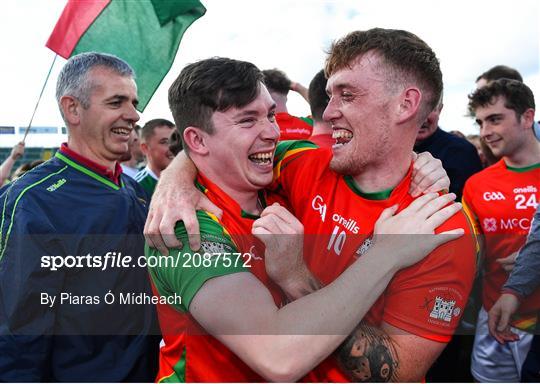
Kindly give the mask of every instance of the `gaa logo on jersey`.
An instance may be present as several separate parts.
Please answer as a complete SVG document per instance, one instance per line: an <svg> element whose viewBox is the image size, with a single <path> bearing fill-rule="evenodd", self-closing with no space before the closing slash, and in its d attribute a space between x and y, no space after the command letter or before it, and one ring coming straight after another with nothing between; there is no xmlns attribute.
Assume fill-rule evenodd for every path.
<svg viewBox="0 0 540 384"><path fill-rule="evenodd" d="M319 195L318 195L313 198L312 203L312 208L317 212L318 212L321 218L322 222L324 222L326 217L327 207L327 206L324 202L323 198Z"/></svg>
<svg viewBox="0 0 540 384"><path fill-rule="evenodd" d="M497 229L497 220L494 218L485 218L483 221L483 225L485 232L495 232Z"/></svg>
<svg viewBox="0 0 540 384"><path fill-rule="evenodd" d="M496 192L485 192L483 195L483 199L486 201L501 201L506 200L504 195L500 192L498 191L494 191Z"/></svg>

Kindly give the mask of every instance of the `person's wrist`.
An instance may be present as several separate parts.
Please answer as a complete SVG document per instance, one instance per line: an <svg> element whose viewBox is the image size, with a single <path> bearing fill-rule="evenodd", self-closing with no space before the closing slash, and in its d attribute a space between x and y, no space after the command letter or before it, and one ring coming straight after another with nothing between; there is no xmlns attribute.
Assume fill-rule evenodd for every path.
<svg viewBox="0 0 540 384"><path fill-rule="evenodd" d="M517 299L520 303L523 299L523 296L518 292L512 289L508 288L504 288L501 290L501 294L504 294L511 295L517 298Z"/></svg>

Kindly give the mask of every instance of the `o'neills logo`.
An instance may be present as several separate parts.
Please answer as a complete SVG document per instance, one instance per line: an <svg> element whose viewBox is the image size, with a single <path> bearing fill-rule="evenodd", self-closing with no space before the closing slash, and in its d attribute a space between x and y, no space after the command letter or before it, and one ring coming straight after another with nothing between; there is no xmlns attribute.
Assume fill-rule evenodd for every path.
<svg viewBox="0 0 540 384"><path fill-rule="evenodd" d="M537 188L532 185L529 185L529 186L518 188L516 188L512 191L515 193L535 193L538 191Z"/></svg>
<svg viewBox="0 0 540 384"><path fill-rule="evenodd" d="M354 234L358 234L359 232L359 226L357 225L357 221L351 218L347 219L337 213L332 215L332 220L337 223L338 223L343 226Z"/></svg>

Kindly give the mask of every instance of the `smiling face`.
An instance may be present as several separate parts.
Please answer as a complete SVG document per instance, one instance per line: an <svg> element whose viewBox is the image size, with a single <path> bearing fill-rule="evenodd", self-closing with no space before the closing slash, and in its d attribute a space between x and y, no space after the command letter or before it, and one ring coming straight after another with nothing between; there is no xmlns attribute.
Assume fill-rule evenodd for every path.
<svg viewBox="0 0 540 384"><path fill-rule="evenodd" d="M482 107L478 107L475 111L476 121L480 128L480 135L495 156L499 157L506 156L510 156L524 146L528 137L522 133L528 129L526 118L518 118L514 110L505 107L505 97L499 96L493 102Z"/></svg>
<svg viewBox="0 0 540 384"><path fill-rule="evenodd" d="M152 134L141 146L151 168L157 175L167 167L175 156L172 153L169 149L170 137L174 131L174 127L170 127L166 125L162 125L154 128Z"/></svg>
<svg viewBox="0 0 540 384"><path fill-rule="evenodd" d="M261 189L270 184L272 180L273 160L274 153L279 136L279 129L275 121L275 104L265 86L261 84L258 96L250 103L240 108L232 107L223 112L217 111L212 114L212 123L214 127L214 133L207 135L205 139L209 154L207 160L217 182L227 186L227 189L237 191L253 191Z"/></svg>
<svg viewBox="0 0 540 384"><path fill-rule="evenodd" d="M333 131L333 138L337 140L333 148L333 157L330 164L331 169L341 174L356 175L360 173L366 165L379 161L384 161L385 155L390 149L389 145L393 123L391 111L395 110L397 100L388 89L387 82L380 59L376 54L369 52L354 61L350 67L347 66L334 72L327 81L327 92L331 98L323 116L324 120L331 122Z"/></svg>
<svg viewBox="0 0 540 384"><path fill-rule="evenodd" d="M129 149L130 136L135 124L139 120L139 116L135 108L137 104L137 89L133 78L119 75L109 69L98 67L89 71L88 80L91 85L89 106L85 109L80 105L78 119L80 124L69 133L77 142L77 146L82 146L81 153L96 162L105 165L113 161L118 161Z"/></svg>

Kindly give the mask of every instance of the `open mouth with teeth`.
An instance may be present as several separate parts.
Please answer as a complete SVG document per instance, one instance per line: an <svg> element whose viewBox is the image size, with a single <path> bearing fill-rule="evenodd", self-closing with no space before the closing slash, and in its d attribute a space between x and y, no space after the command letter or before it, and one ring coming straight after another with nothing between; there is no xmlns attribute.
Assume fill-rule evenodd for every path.
<svg viewBox="0 0 540 384"><path fill-rule="evenodd" d="M129 137L131 130L127 128L121 127L111 128L111 132L118 135Z"/></svg>
<svg viewBox="0 0 540 384"><path fill-rule="evenodd" d="M342 146L346 144L352 140L353 136L352 132L348 130L344 129L334 129L332 134L332 138L336 140L334 147L338 146Z"/></svg>
<svg viewBox="0 0 540 384"><path fill-rule="evenodd" d="M273 151L264 152L260 152L249 155L248 158L250 161L258 165L271 165L272 163L272 159L274 151L272 150Z"/></svg>

